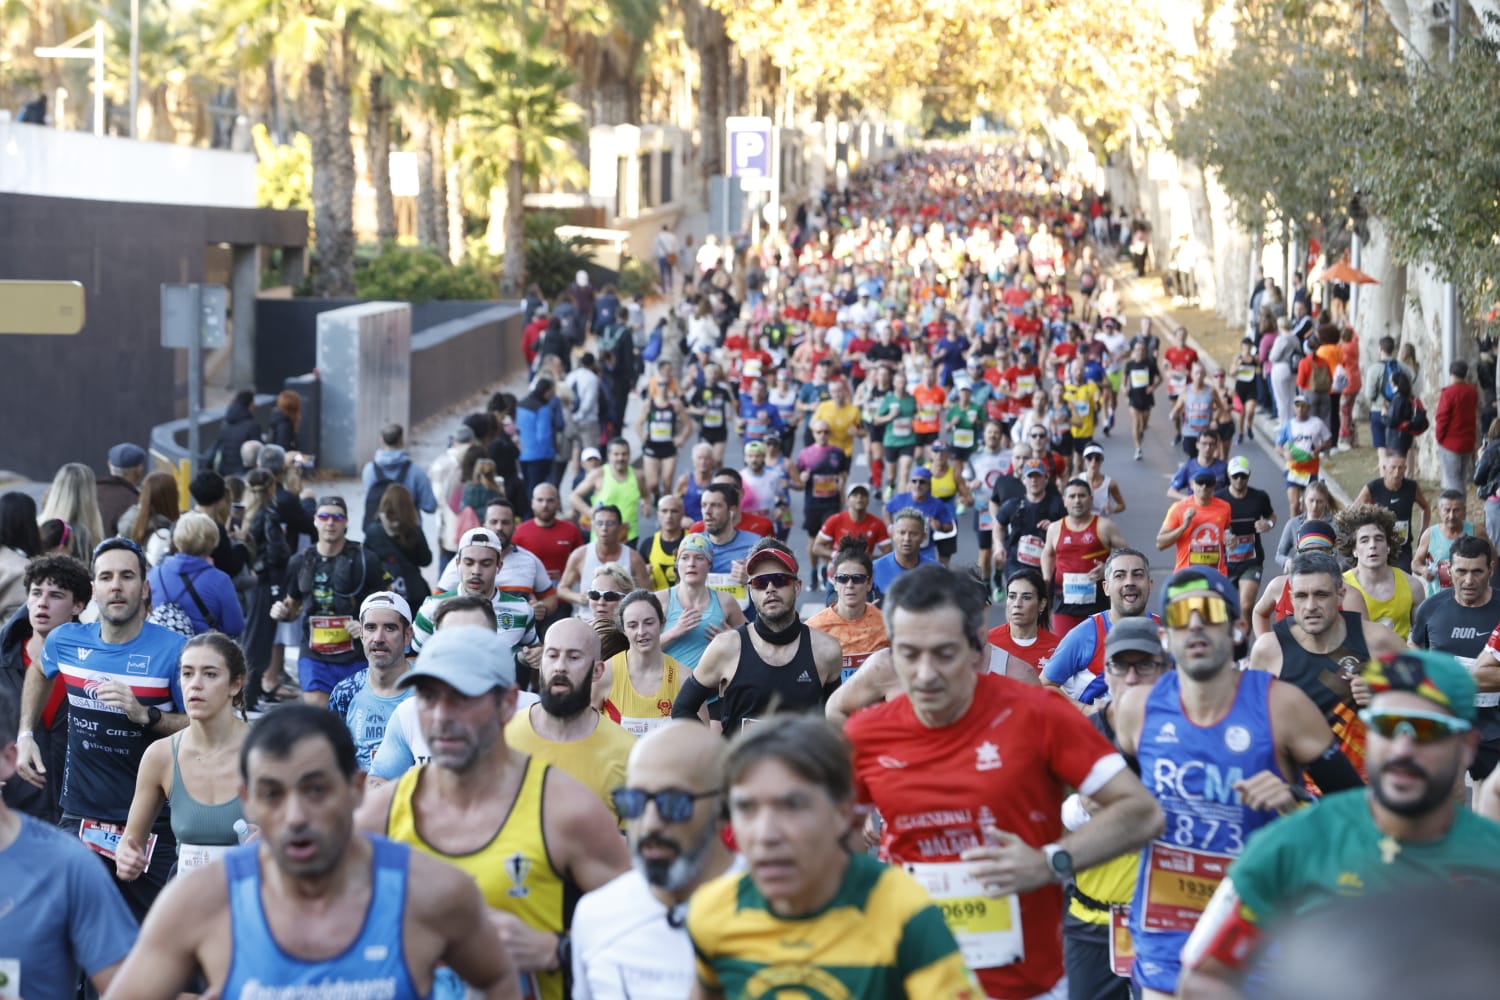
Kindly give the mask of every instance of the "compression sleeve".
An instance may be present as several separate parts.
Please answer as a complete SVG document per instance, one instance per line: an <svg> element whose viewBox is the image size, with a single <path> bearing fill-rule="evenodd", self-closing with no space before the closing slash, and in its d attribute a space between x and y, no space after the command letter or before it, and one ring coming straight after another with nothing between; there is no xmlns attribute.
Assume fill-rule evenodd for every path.
<svg viewBox="0 0 1500 1000"><path fill-rule="evenodd" d="M1306 764L1306 771L1324 795L1348 789L1361 787L1365 784L1360 778L1358 773L1339 748L1338 740L1334 740L1320 757Z"/></svg>
<svg viewBox="0 0 1500 1000"><path fill-rule="evenodd" d="M671 710L671 717L675 719L696 719L700 708L714 692L698 682L690 673L683 682Z"/></svg>

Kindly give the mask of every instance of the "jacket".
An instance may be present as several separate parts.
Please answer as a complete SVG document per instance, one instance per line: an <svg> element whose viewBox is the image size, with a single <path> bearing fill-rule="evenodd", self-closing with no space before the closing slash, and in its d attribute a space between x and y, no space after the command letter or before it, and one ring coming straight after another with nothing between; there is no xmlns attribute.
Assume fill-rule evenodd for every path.
<svg viewBox="0 0 1500 1000"><path fill-rule="evenodd" d="M244 618L233 583L228 574L216 568L204 558L176 552L148 573L152 601L157 604L169 602L177 604L191 620L196 635L214 629L237 638L244 629ZM194 590L203 606L193 597ZM191 589L185 579L191 582Z"/></svg>
<svg viewBox="0 0 1500 1000"><path fill-rule="evenodd" d="M543 401L532 391L517 404L516 420L521 439L521 462L551 460L556 457L556 435L561 423L561 411L555 396Z"/></svg>
<svg viewBox="0 0 1500 1000"><path fill-rule="evenodd" d="M225 413L225 421L210 457L210 465L224 476L243 476L247 471L241 459L241 448L245 441L262 439L262 430L250 407L235 399L229 405Z"/></svg>
<svg viewBox="0 0 1500 1000"><path fill-rule="evenodd" d="M5 783L1 792L5 805L54 824L61 818L60 797L68 731L67 699L63 696L50 724L46 724L46 715L34 733L49 779L44 788L39 789L18 777ZM0 688L11 693L14 705L19 706L27 668L23 650L34 633L26 609L22 606L0 628ZM58 676L47 683L49 692L62 679Z"/></svg>
<svg viewBox="0 0 1500 1000"><path fill-rule="evenodd" d="M96 491L101 521L106 530L112 533L125 512L139 504L139 490L137 486L118 476L107 474L98 478Z"/></svg>
<svg viewBox="0 0 1500 1000"><path fill-rule="evenodd" d="M1477 388L1466 382L1456 382L1445 387L1440 393L1434 422L1435 438L1438 446L1448 451L1468 455L1475 450L1477 442L1477 427L1479 400Z"/></svg>
<svg viewBox="0 0 1500 1000"><path fill-rule="evenodd" d="M268 443L273 443L288 451L296 451L300 450L297 433L288 417L278 409L273 409L270 416L267 438Z"/></svg>
<svg viewBox="0 0 1500 1000"><path fill-rule="evenodd" d="M380 469L384 477L398 482L409 490L418 509L426 513L434 513L437 509L437 501L427 474L406 451L398 449L377 449L373 460L364 467L362 481L366 495L376 482L376 467ZM404 476L397 478L403 463L407 466Z"/></svg>

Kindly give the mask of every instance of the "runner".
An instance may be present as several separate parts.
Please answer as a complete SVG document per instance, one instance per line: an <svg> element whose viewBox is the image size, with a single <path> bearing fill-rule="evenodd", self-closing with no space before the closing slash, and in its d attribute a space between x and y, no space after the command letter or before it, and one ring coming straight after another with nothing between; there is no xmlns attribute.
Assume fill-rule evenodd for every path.
<svg viewBox="0 0 1500 1000"><path fill-rule="evenodd" d="M750 596L746 584L746 556L762 537L738 527L741 499L741 491L736 487L716 482L703 491L702 500L704 530L702 535L708 540L711 563L707 581L708 588L727 594L737 602L744 613L751 609Z"/></svg>
<svg viewBox="0 0 1500 1000"><path fill-rule="evenodd" d="M1391 565L1405 572L1412 572L1413 539L1426 533L1432 514L1428 500L1419 483L1407 477L1408 460L1405 454L1388 449L1381 461L1381 477L1367 482L1353 501L1357 504L1375 504L1391 511L1394 519ZM1418 508L1421 512L1420 528L1414 515Z"/></svg>
<svg viewBox="0 0 1500 1000"><path fill-rule="evenodd" d="M693 389L687 399L687 412L697 420L700 440L710 446L712 459L709 467L722 465L727 445L730 418L738 412L738 405L732 391L725 382L721 367L714 362L704 366L702 385ZM697 476L698 461L695 448L694 470L688 474L690 480ZM687 504L691 515L692 504Z"/></svg>
<svg viewBox="0 0 1500 1000"><path fill-rule="evenodd" d="M367 657L368 667L340 682L330 694L329 709L346 721L354 740L361 770L369 771L375 753L382 743L388 722L409 692L398 687L399 680L411 667L404 653L413 641L410 607L403 598L392 592L378 592L365 599L360 609L360 636Z"/></svg>
<svg viewBox="0 0 1500 1000"><path fill-rule="evenodd" d="M564 980L569 964L567 933L576 899L626 870L629 861L606 806L590 790L564 772L507 744L507 722L516 713L513 662L505 643L483 627L456 625L438 630L417 668L402 681L415 689L422 735L431 748L431 760L406 772L401 779L368 793L356 819L361 830L382 834L461 869L478 885L488 909L478 920L488 951L506 954L522 977L525 997L560 1000L567 996ZM450 980L442 997L463 996Z"/></svg>
<svg viewBox="0 0 1500 1000"><path fill-rule="evenodd" d="M658 590L666 589L678 582L676 562L680 544L685 535L683 524L685 505L681 498L669 493L660 497L656 507L659 530L648 538L642 540L638 549L650 572L652 587Z"/></svg>
<svg viewBox="0 0 1500 1000"><path fill-rule="evenodd" d="M737 601L726 591L711 589L707 584L712 557L708 538L703 535L688 535L678 549L677 564L678 583L655 593L657 600L665 606L664 628L659 640L663 651L690 671L696 666L711 640L725 630L737 628L745 623L745 617Z"/></svg>
<svg viewBox="0 0 1500 1000"><path fill-rule="evenodd" d="M1006 653L1008 658L1026 663L1039 675L1044 671L1061 639L1050 627L1044 579L1039 571L1026 568L1011 574L1004 585L1006 621L990 630L987 637L990 644Z"/></svg>
<svg viewBox="0 0 1500 1000"><path fill-rule="evenodd" d="M1445 490L1438 498L1438 523L1430 525L1419 537L1413 551L1413 573L1425 580L1429 595L1434 597L1439 591L1452 587L1451 552L1455 543L1463 537L1487 537L1483 525L1465 520L1466 495L1458 490Z"/></svg>
<svg viewBox="0 0 1500 1000"><path fill-rule="evenodd" d="M242 712L246 667L243 653L237 644L221 633L209 632L194 637L185 644L179 658L179 681L186 703L187 729L150 745L143 756L128 820L115 852L115 875L122 881L133 881L145 871L151 860L152 829L159 817L163 804L170 803L170 821L177 844L176 869L179 875L207 865L238 843L236 824L243 819L236 762L250 727L234 713Z"/></svg>
<svg viewBox="0 0 1500 1000"><path fill-rule="evenodd" d="M972 495L975 511L975 525L981 576L988 586L992 584L994 571L993 553L995 508L992 504L1006 477L1011 457L1002 449L1003 431L997 422L989 420L984 425L982 446L970 455L963 472ZM1012 474L1008 478L1018 486L1018 482Z"/></svg>
<svg viewBox="0 0 1500 1000"><path fill-rule="evenodd" d="M1229 486L1228 468L1227 463L1215 454L1216 445L1214 439L1208 436L1196 438L1197 455L1188 459L1179 466L1170 483L1167 492L1168 497L1177 500L1186 499L1192 495L1192 480L1198 473L1206 471L1213 474L1215 491Z"/></svg>
<svg viewBox="0 0 1500 1000"><path fill-rule="evenodd" d="M1338 897L1367 898L1427 883L1445 885L1500 879L1500 826L1477 817L1461 806L1463 772L1473 759L1477 735L1473 730L1475 685L1465 670L1445 654L1425 651L1396 654L1370 663L1361 672L1373 695L1368 710L1371 787L1334 795L1257 835L1220 884L1183 951L1182 997L1240 996L1233 985L1255 951L1263 928L1272 920L1333 902Z"/></svg>
<svg viewBox="0 0 1500 1000"><path fill-rule="evenodd" d="M608 692L602 710L610 719L637 737L664 726L670 719L670 710L687 669L662 651L661 639L664 616L659 600L649 590L634 590L621 599L617 612L621 630L630 641L629 649L607 660L598 687Z"/></svg>
<svg viewBox="0 0 1500 1000"><path fill-rule="evenodd" d="M1293 398L1293 413L1290 419L1281 426L1276 441L1278 451L1285 465L1285 479L1289 510L1299 510L1302 506L1302 492L1312 482L1317 480L1320 467L1320 455L1333 447L1334 442L1328 428L1320 418L1310 416L1308 399L1300 394Z"/></svg>
<svg viewBox="0 0 1500 1000"><path fill-rule="evenodd" d="M753 623L716 636L685 683L672 708L672 718L694 718L710 695L720 691L723 731L727 737L761 722L771 711L819 711L841 676L842 654L837 641L823 632L811 630L799 619L796 602L802 588L796 558L785 545L771 538L758 542L745 559L747 580L758 615Z"/></svg>
<svg viewBox="0 0 1500 1000"><path fill-rule="evenodd" d="M1162 612L1167 644L1178 666L1150 688L1125 692L1115 715L1120 751L1138 757L1149 788L1167 816L1166 827L1143 852L1129 924L1136 957L1131 977L1146 1000L1156 1000L1176 994L1182 947L1229 862L1244 851L1246 840L1254 831L1298 807L1308 797L1298 780L1304 766L1326 792L1358 787L1360 778L1330 739L1327 726L1312 700L1291 685L1277 685L1262 673L1238 671L1233 654L1232 622L1240 616L1237 591L1225 576L1212 569L1191 568L1174 573L1165 586Z"/></svg>
<svg viewBox="0 0 1500 1000"><path fill-rule="evenodd" d="M584 539L576 522L558 517L560 498L556 486L547 483L536 486L531 495L532 519L522 522L515 531L511 541L540 560L554 586L558 583L574 550L583 546ZM561 611L565 614L567 609L563 607Z"/></svg>
<svg viewBox="0 0 1500 1000"><path fill-rule="evenodd" d="M693 435L695 427L682 402L672 396L673 385L663 380L657 380L652 383L650 394L638 414L635 430L642 443L642 469L646 497L657 499L674 484L678 452Z"/></svg>
<svg viewBox="0 0 1500 1000"><path fill-rule="evenodd" d="M817 538L825 523L839 512L839 499L843 494L849 471L849 456L840 448L830 443L830 426L826 420L815 417L811 425L814 444L802 450L797 457L796 466L805 488L803 527L808 536L807 547L811 587L818 587L821 581L818 564Z"/></svg>
<svg viewBox="0 0 1500 1000"><path fill-rule="evenodd" d="M833 580L836 596L835 603L807 620L808 627L828 634L838 642L842 651L841 681L847 681L871 654L889 645L885 624L880 611L869 600L874 584L873 564L866 546L859 537L850 537L841 543L832 560Z"/></svg>
<svg viewBox="0 0 1500 1000"><path fill-rule="evenodd" d="M882 399L873 422L875 428L880 429L884 458L891 475L886 491L887 499L895 493L895 485L908 483L918 443L914 422L917 415L917 401L907 390L907 379L904 372L898 370L892 377L890 393Z"/></svg>
<svg viewBox="0 0 1500 1000"><path fill-rule="evenodd" d="M1240 597L1240 606L1247 611L1255 607L1264 567L1265 555L1260 536L1275 528L1276 518L1269 495L1264 491L1250 485L1250 463L1244 456L1236 456L1228 462L1229 487L1216 491L1215 496L1230 507L1230 520L1225 538L1225 555L1229 578L1237 587ZM1241 627L1247 636L1251 631L1250 620L1241 620Z"/></svg>
<svg viewBox="0 0 1500 1000"><path fill-rule="evenodd" d="M534 606L526 598L499 589L495 582L503 566L504 543L492 530L482 527L469 530L459 541L459 549L452 563L458 567L459 581L456 589L432 595L423 601L411 626L410 644L413 651L419 655L434 631L433 615L443 602L455 596L466 595L486 598L493 604L500 630L508 643L518 648L533 645L537 642ZM583 606L582 595L569 593L564 598ZM607 520L599 531L608 532L613 524ZM569 563L570 568L577 557L576 551ZM579 551L592 552L592 547Z"/></svg>
<svg viewBox="0 0 1500 1000"><path fill-rule="evenodd" d="M1127 396L1132 418L1132 435L1135 447L1135 461L1143 460L1143 436L1149 424L1150 413L1155 404L1155 395L1162 381L1161 374L1154 359L1148 355L1146 343L1138 339L1132 343L1130 358L1125 364L1123 381L1127 388Z"/></svg>
<svg viewBox="0 0 1500 1000"><path fill-rule="evenodd" d="M902 577L889 596L887 614L895 666L906 696L854 715L845 727L854 750L857 797L882 815L881 858L904 865L937 900L987 996L1001 999L1067 996L1059 932L1065 887L1075 873L1143 844L1162 829L1159 812L1123 760L1078 712L1052 696L978 671L987 658L981 593L941 567L923 567ZM1074 785L1101 805L1097 822L1065 836L1059 816L1065 785ZM990 907L1000 907L1005 919L988 917Z"/></svg>
<svg viewBox="0 0 1500 1000"><path fill-rule="evenodd" d="M1226 535L1229 531L1232 513L1229 503L1214 495L1216 483L1213 473L1205 469L1194 473L1192 481L1193 495L1177 502L1170 507L1156 538L1158 551L1175 546L1174 572L1191 566L1212 568L1222 573L1226 568Z"/></svg>
<svg viewBox="0 0 1500 1000"><path fill-rule="evenodd" d="M930 447L937 439L942 430L942 412L948 398L946 390L938 383L936 366L930 364L923 368L919 384L912 389L912 396L915 401L916 410L912 425L915 436L915 462L925 462L930 454Z"/></svg>
<svg viewBox="0 0 1500 1000"><path fill-rule="evenodd" d="M1062 636L1040 679L1044 686L1058 688L1075 700L1087 704L1103 691L1105 685L1101 678L1104 666L1106 635L1122 619L1146 615L1152 587L1152 581L1146 556L1135 549L1121 548L1111 553L1105 564L1104 589L1110 605L1108 610L1091 615L1086 623Z"/></svg>
<svg viewBox="0 0 1500 1000"><path fill-rule="evenodd" d="M1254 441L1254 419L1258 397L1258 384L1260 376L1260 360L1255 340L1249 336L1241 341L1240 351L1235 360L1234 367L1235 376L1234 392L1241 405L1238 417L1238 430L1237 443L1243 444L1247 437Z"/></svg>
<svg viewBox="0 0 1500 1000"><path fill-rule="evenodd" d="M1329 554L1310 552L1296 557L1287 582L1295 617L1277 622L1272 631L1259 637L1251 649L1250 669L1269 672L1304 691L1321 710L1347 758L1364 774L1365 752L1364 728L1358 717L1358 708L1364 704L1366 692L1357 677L1359 666L1371 657L1400 651L1403 641L1387 627L1339 607L1345 583L1338 573L1338 561Z"/></svg>
<svg viewBox="0 0 1500 1000"><path fill-rule="evenodd" d="M587 621L592 621L593 615L585 587L591 584L600 567L611 564L627 565L634 587L650 587L650 574L640 553L625 542L623 521L619 507L604 505L594 509L592 527L593 539L589 544L573 551L558 584L558 596L574 605L575 614Z"/></svg>
<svg viewBox="0 0 1500 1000"><path fill-rule="evenodd" d="M621 541L634 545L639 539L638 524L642 506L652 495L650 487L644 482L642 475L631 466L631 446L624 438L614 438L606 447L607 462L585 475L570 494L570 506L577 515L587 518L601 507L609 506L615 509L625 529L625 534ZM598 535L598 527L593 526L594 533Z"/></svg>
<svg viewBox="0 0 1500 1000"><path fill-rule="evenodd" d="M678 478L675 493L683 502L684 516L689 524L702 519L702 515L700 503L702 491L711 483L717 460L713 445L701 440L691 451L692 465L688 472Z"/></svg>
<svg viewBox="0 0 1500 1000"><path fill-rule="evenodd" d="M1088 379L1085 373L1085 360L1078 356L1068 366L1067 378L1063 393L1070 411L1071 453L1069 457L1069 474L1075 476L1083 474L1083 453L1094 444L1093 436L1096 421L1101 404L1101 390L1096 383Z"/></svg>
<svg viewBox="0 0 1500 1000"><path fill-rule="evenodd" d="M200 970L214 996L294 995L311 990L331 995L380 995L396 998L427 997L432 991L438 965L445 965L486 998L518 998L515 974L503 950L495 948L480 894L461 872L385 839L354 832L354 815L364 789L348 729L329 713L310 705L291 705L269 712L247 736L239 761L247 817L262 835L208 866L175 880L148 918L128 959L110 987L109 998L168 1000L188 988Z"/></svg>
<svg viewBox="0 0 1500 1000"><path fill-rule="evenodd" d="M1041 558L1041 575L1051 583L1051 620L1058 632L1065 634L1090 616L1104 610L1107 602L1100 586L1107 556L1113 550L1127 547L1127 542L1114 522L1093 512L1093 494L1085 479L1072 479L1066 485L1063 496L1066 513L1064 517L1049 524Z"/></svg>
<svg viewBox="0 0 1500 1000"><path fill-rule="evenodd" d="M1092 493L1091 505L1094 515L1111 516L1125 512L1127 505L1118 481L1103 472L1104 449L1097 444L1091 444L1083 451L1083 462L1084 470L1080 477L1089 487Z"/></svg>
<svg viewBox="0 0 1500 1000"><path fill-rule="evenodd" d="M937 559L923 543L926 536L927 518L920 509L909 507L897 512L892 520L891 527L892 551L872 562L876 595L883 595L900 575L926 563L936 563Z"/></svg>
<svg viewBox="0 0 1500 1000"><path fill-rule="evenodd" d="M1425 598L1426 590L1422 582L1394 565L1398 537L1394 515L1386 508L1366 503L1349 506L1335 515L1334 523L1338 531L1338 551L1345 559L1354 559L1354 566L1343 574L1344 582L1364 595L1370 619L1392 628L1404 641L1410 633L1413 614Z"/></svg>
<svg viewBox="0 0 1500 1000"><path fill-rule="evenodd" d="M1294 610L1290 591L1287 586L1290 577L1285 574L1276 577L1263 587L1252 617L1253 634L1258 637L1270 631L1275 623L1293 616ZM1330 522L1318 520L1307 520L1302 523L1297 540L1297 548L1292 557L1312 551L1333 555L1336 530ZM1340 609L1368 617L1363 596L1356 588L1344 587Z"/></svg>
<svg viewBox="0 0 1500 1000"><path fill-rule="evenodd" d="M1188 333L1184 327L1178 325L1173 334L1173 345L1162 352L1162 359L1167 366L1168 395L1175 435L1173 444L1182 444L1186 435L1183 426L1183 408L1179 402L1187 389L1194 365L1199 365L1199 356L1195 349L1187 346ZM1202 370L1200 366L1196 381L1201 381ZM1205 420L1208 414L1200 414ZM1188 454L1192 455L1193 451L1189 449Z"/></svg>
<svg viewBox="0 0 1500 1000"><path fill-rule="evenodd" d="M847 537L857 537L864 541L871 556L878 557L890 551L892 545L885 522L868 512L872 488L861 483L852 483L845 489L845 510L831 516L821 525L814 543L814 551L819 558L831 560L834 552Z"/></svg>
<svg viewBox="0 0 1500 1000"><path fill-rule="evenodd" d="M639 1000L680 1000L690 994L695 979L693 947L685 927L688 900L700 886L728 872L737 863L720 835L725 823L723 799L724 742L702 726L678 721L642 737L630 754L625 786L613 792L617 811L625 818L633 868L583 897L576 907L572 927L572 1000L615 998Z"/></svg>
<svg viewBox="0 0 1500 1000"><path fill-rule="evenodd" d="M686 921L698 962L693 1000L762 995L767 991L870 1000L955 1000L977 996L977 987L939 910L907 873L846 849L844 836L853 815L855 787L846 743L824 719L776 718L743 734L732 743L724 770L730 817L745 856L747 872L727 874L701 887L692 897Z"/></svg>
<svg viewBox="0 0 1500 1000"><path fill-rule="evenodd" d="M994 547L996 557L1002 561L1006 578L1025 567L1041 570L1043 553L1051 523L1066 517L1066 509L1060 496L1048 490L1049 479L1046 467L1035 459L1024 462L1018 470L1026 492L1023 496L1010 498L996 511Z"/></svg>

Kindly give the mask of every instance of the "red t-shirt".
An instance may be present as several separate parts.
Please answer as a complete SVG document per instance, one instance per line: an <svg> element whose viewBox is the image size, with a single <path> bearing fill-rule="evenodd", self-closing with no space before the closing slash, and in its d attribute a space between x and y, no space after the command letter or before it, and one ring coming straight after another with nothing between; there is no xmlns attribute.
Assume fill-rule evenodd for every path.
<svg viewBox="0 0 1500 1000"><path fill-rule="evenodd" d="M888 540L888 531L886 525L877 517L867 512L863 520L858 522L854 521L847 511L841 511L827 518L818 535L829 538L835 550L843 538L852 535L864 538L872 558L875 556L876 546Z"/></svg>
<svg viewBox="0 0 1500 1000"><path fill-rule="evenodd" d="M1039 626L1035 639L1030 644L1022 644L1011 636L1011 625L1007 622L990 630L988 640L991 645L1003 650L1009 655L1034 667L1039 675L1044 669L1062 638Z"/></svg>
<svg viewBox="0 0 1500 1000"><path fill-rule="evenodd" d="M764 537L771 537L775 534L773 524L768 518L755 513L742 511L738 529L746 531ZM706 534L706 527L704 522L700 520L695 522L687 529L688 533L695 533Z"/></svg>
<svg viewBox="0 0 1500 1000"><path fill-rule="evenodd" d="M573 521L557 518L551 527L543 527L534 520L527 520L518 525L512 537L512 543L536 556L542 563L554 584L561 577L569 557L574 550L584 544L582 533L578 525Z"/></svg>
<svg viewBox="0 0 1500 1000"><path fill-rule="evenodd" d="M902 697L862 710L849 719L844 730L852 746L857 801L875 805L884 819L880 857L891 862L956 863L962 850L982 844L984 826L1013 833L1036 849L1053 842L1064 833L1059 812L1068 786L1090 796L1125 766L1113 747L1075 707L1050 692L994 674L978 676L971 708L952 725L931 730L918 722L909 699ZM988 997L1031 997L1051 989L1064 974L1060 928L1064 903L1061 887L1052 883L1019 898L1025 961L997 968L975 970Z"/></svg>
<svg viewBox="0 0 1500 1000"><path fill-rule="evenodd" d="M1185 511L1191 507L1197 507L1191 526L1179 536L1176 545L1175 571L1187 568L1215 568L1221 573L1227 573L1225 538L1231 519L1231 508L1227 502L1217 497L1212 498L1207 506L1197 506L1193 496L1174 503L1169 509L1163 527L1169 531L1182 524Z"/></svg>
<svg viewBox="0 0 1500 1000"><path fill-rule="evenodd" d="M1030 316L1023 314L1014 318L1012 326L1018 338L1034 342L1040 336L1044 325L1042 319L1038 316Z"/></svg>
<svg viewBox="0 0 1500 1000"><path fill-rule="evenodd" d="M1198 353L1190 347L1179 347L1173 346L1163 351L1163 358L1170 369L1186 372L1198 361Z"/></svg>
<svg viewBox="0 0 1500 1000"><path fill-rule="evenodd" d="M752 382L758 378L769 378L774 365L774 360L770 354L764 351L747 349L740 352L741 391L746 393L750 392Z"/></svg>

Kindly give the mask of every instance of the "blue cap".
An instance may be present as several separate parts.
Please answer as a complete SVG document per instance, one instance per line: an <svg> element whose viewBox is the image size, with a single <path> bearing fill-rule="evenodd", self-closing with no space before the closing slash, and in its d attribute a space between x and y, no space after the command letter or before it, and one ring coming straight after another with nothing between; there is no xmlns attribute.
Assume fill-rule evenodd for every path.
<svg viewBox="0 0 1500 1000"><path fill-rule="evenodd" d="M1207 590L1223 598L1229 607L1232 618L1239 618L1241 611L1237 588L1228 578L1214 569L1204 568L1187 568L1174 573L1168 580L1163 590L1162 605L1163 613L1168 605L1177 599Z"/></svg>
<svg viewBox="0 0 1500 1000"><path fill-rule="evenodd" d="M108 464L112 467L122 469L129 469L143 466L146 462L147 456L145 451L137 445L128 442L118 444L109 449L108 456Z"/></svg>
<svg viewBox="0 0 1500 1000"><path fill-rule="evenodd" d="M933 477L931 470L925 467L917 467L912 470L911 475L911 479L922 479L931 480Z"/></svg>

